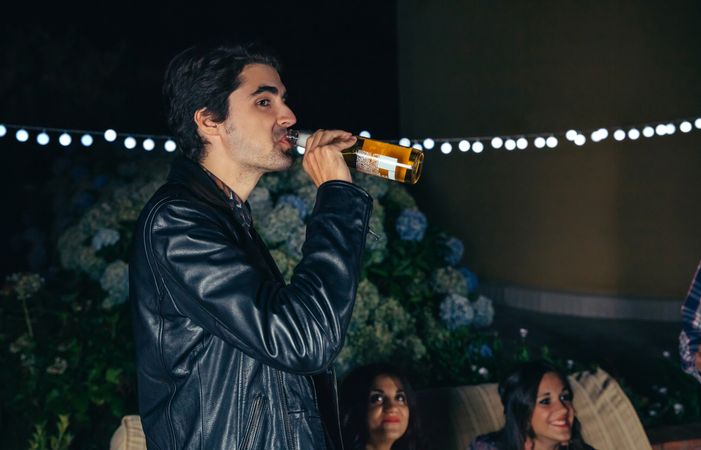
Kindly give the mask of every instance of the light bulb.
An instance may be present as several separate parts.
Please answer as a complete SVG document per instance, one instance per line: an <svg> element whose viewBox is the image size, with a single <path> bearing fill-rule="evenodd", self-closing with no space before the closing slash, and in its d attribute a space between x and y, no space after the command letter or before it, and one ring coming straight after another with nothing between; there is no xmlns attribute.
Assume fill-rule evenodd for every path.
<svg viewBox="0 0 701 450"><path fill-rule="evenodd" d="M534 141L534 143L535 147L541 149L545 146L546 142L544 138L542 137L537 137Z"/></svg>
<svg viewBox="0 0 701 450"><path fill-rule="evenodd" d="M132 137L127 137L126 139L125 137L124 144L125 148L130 149L131 149L135 148L136 144L136 140Z"/></svg>
<svg viewBox="0 0 701 450"><path fill-rule="evenodd" d="M25 129L21 129L17 131L15 136L16 136L17 141L22 142L26 142L29 138L29 134Z"/></svg>
<svg viewBox="0 0 701 450"><path fill-rule="evenodd" d="M459 150L463 152L469 151L470 147L470 145L469 141L465 140L461 140L458 145Z"/></svg>
<svg viewBox="0 0 701 450"><path fill-rule="evenodd" d="M503 144L503 140L499 137L493 137L491 141L491 146L495 149L499 149L501 148Z"/></svg>
<svg viewBox="0 0 701 450"><path fill-rule="evenodd" d="M558 144L558 140L556 137L552 136L551 136L546 139L546 144L548 148L555 148Z"/></svg>
<svg viewBox="0 0 701 450"><path fill-rule="evenodd" d="M516 147L516 142L512 139L507 139L504 144L505 148L509 151L511 151L515 149Z"/></svg>
<svg viewBox="0 0 701 450"><path fill-rule="evenodd" d="M400 146L409 147L411 146L411 141L407 138L402 138L399 140L399 144Z"/></svg>
<svg viewBox="0 0 701 450"><path fill-rule="evenodd" d="M585 136L581 134L579 134L575 137L574 142L577 146L581 146L585 144L586 140Z"/></svg>
<svg viewBox="0 0 701 450"><path fill-rule="evenodd" d="M637 140L640 136L640 132L635 128L633 128L628 131L628 138L632 140Z"/></svg>
<svg viewBox="0 0 701 450"><path fill-rule="evenodd" d="M364 130L359 133L360 138L361 137L368 138L371 138L371 135L369 131Z"/></svg>
<svg viewBox="0 0 701 450"><path fill-rule="evenodd" d="M145 151L151 151L155 148L155 144L154 142L151 138L148 138L143 141L142 145Z"/></svg>
<svg viewBox="0 0 701 450"><path fill-rule="evenodd" d="M429 150L433 149L433 148L435 144L432 138L427 138L423 141L423 145L425 149Z"/></svg>
<svg viewBox="0 0 701 450"><path fill-rule="evenodd" d="M680 124L679 129L681 132L686 133L690 132L692 129L692 125L690 122L686 121L685 121Z"/></svg>
<svg viewBox="0 0 701 450"><path fill-rule="evenodd" d="M38 144L43 146L48 144L50 140L49 135L45 132L43 132L39 134L36 139Z"/></svg>
<svg viewBox="0 0 701 450"><path fill-rule="evenodd" d="M89 134L84 134L81 138L81 142L83 146L88 147L92 145L93 143L93 137Z"/></svg>
<svg viewBox="0 0 701 450"><path fill-rule="evenodd" d="M164 149L168 152L172 152L176 150L176 145L174 141L170 139L168 139L164 144Z"/></svg>
<svg viewBox="0 0 701 450"><path fill-rule="evenodd" d="M624 139L625 139L626 134L623 130L619 129L614 132L613 136L616 141L621 141Z"/></svg>
<svg viewBox="0 0 701 450"><path fill-rule="evenodd" d="M0 137L4 137L7 133L7 129L4 125L0 125Z"/></svg>
<svg viewBox="0 0 701 450"><path fill-rule="evenodd" d="M574 141L574 140L578 134L579 133L575 130L571 129L567 131L565 135L566 139L570 141Z"/></svg>
<svg viewBox="0 0 701 450"><path fill-rule="evenodd" d="M64 133L59 136L59 142L63 147L67 146L71 144L72 140L71 136L67 133Z"/></svg>
<svg viewBox="0 0 701 450"><path fill-rule="evenodd" d="M105 140L109 142L113 142L116 140L117 136L117 135L116 131L112 129L109 129L104 132L104 136Z"/></svg>
<svg viewBox="0 0 701 450"><path fill-rule="evenodd" d="M413 143L412 148L414 148L418 150L423 150L423 146L419 143L418 142L414 144Z"/></svg>
<svg viewBox="0 0 701 450"><path fill-rule="evenodd" d="M652 137L655 133L655 131L653 127L649 126L645 126L643 129L642 134L647 138Z"/></svg>
<svg viewBox="0 0 701 450"><path fill-rule="evenodd" d="M658 136L662 136L666 134L667 130L667 129L666 125L662 124L658 124L655 128L655 131Z"/></svg>
<svg viewBox="0 0 701 450"><path fill-rule="evenodd" d="M670 123L669 122L666 126L666 133L669 135L671 135L675 133L676 131L676 127L674 124Z"/></svg>
<svg viewBox="0 0 701 450"><path fill-rule="evenodd" d="M694 125L697 129L701 129L701 118L697 118L694 123Z"/></svg>
<svg viewBox="0 0 701 450"><path fill-rule="evenodd" d="M517 148L522 150L527 148L528 144L528 140L522 137L516 141Z"/></svg>
<svg viewBox="0 0 701 450"><path fill-rule="evenodd" d="M472 144L472 148L475 153L480 153L483 151L484 147L484 145L479 141L477 141Z"/></svg>
<svg viewBox="0 0 701 450"><path fill-rule="evenodd" d="M444 142L441 146L440 148L442 153L444 154L448 154L451 153L452 149L452 145L448 142Z"/></svg>

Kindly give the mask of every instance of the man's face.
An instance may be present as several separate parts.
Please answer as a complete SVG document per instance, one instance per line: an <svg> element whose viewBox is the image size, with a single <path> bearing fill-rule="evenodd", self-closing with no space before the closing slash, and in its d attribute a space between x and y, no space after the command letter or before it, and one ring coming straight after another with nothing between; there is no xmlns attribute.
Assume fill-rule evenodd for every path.
<svg viewBox="0 0 701 450"><path fill-rule="evenodd" d="M241 82L238 88L229 95L229 116L223 124L225 133L222 137L227 157L237 163L241 170L260 174L288 169L292 163L292 146L286 138L287 131L296 121L295 115L285 103L286 91L277 71L273 67L262 64L252 64L245 66L239 77Z"/></svg>

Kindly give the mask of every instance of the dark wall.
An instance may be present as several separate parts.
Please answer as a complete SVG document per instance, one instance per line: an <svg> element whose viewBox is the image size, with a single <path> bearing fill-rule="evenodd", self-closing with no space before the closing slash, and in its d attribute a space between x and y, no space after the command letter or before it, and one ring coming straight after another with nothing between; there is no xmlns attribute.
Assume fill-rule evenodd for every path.
<svg viewBox="0 0 701 450"><path fill-rule="evenodd" d="M401 135L444 137L505 135L629 125L701 115L701 5L696 2L434 2L411 0L397 4ZM555 150L494 151L445 155L428 151L424 176L413 192L431 220L462 238L466 245L465 262L489 281L551 290L676 299L684 295L701 253L701 129L691 133L633 141L592 143L579 147L562 141Z"/></svg>
<svg viewBox="0 0 701 450"><path fill-rule="evenodd" d="M193 44L203 42L237 42L257 40L275 49L283 63L283 81L288 89L288 100L302 128L342 128L356 133L367 128L377 136L394 137L398 131L396 67L396 19L394 2L361 1L344 4L323 1L293 2L282 4L251 2L202 3L144 2L135 8L123 3L98 6L94 3L16 4L12 13L0 15L0 123L87 130L114 128L120 132L168 134L161 98L161 81L168 62L176 53ZM46 268L52 254L46 227L52 220L53 189L47 181L57 173L53 166L89 165L107 156L104 142L86 151L77 142L65 149L53 143L43 148L32 142L18 144L11 135L0 138L0 184L4 210L13 212L0 220L0 277L14 271ZM44 247L35 252L32 241ZM124 151L117 146L112 151Z"/></svg>

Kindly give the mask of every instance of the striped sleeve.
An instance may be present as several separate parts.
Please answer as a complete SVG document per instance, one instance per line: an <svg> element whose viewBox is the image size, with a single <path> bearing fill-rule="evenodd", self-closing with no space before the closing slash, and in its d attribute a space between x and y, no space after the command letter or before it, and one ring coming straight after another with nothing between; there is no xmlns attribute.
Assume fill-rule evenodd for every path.
<svg viewBox="0 0 701 450"><path fill-rule="evenodd" d="M694 377L701 383L701 375L695 366L695 355L698 350L701 342L701 264L700 262L690 287L685 301L681 308L682 320L682 330L679 337L679 347L682 369Z"/></svg>

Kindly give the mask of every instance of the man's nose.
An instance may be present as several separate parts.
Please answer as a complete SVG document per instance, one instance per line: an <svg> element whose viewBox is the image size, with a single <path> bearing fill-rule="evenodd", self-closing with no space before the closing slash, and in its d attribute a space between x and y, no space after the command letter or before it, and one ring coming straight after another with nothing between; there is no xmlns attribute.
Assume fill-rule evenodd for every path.
<svg viewBox="0 0 701 450"><path fill-rule="evenodd" d="M283 104L279 113L277 121L278 125L282 127L288 128L296 123L296 116L289 107L285 104Z"/></svg>

